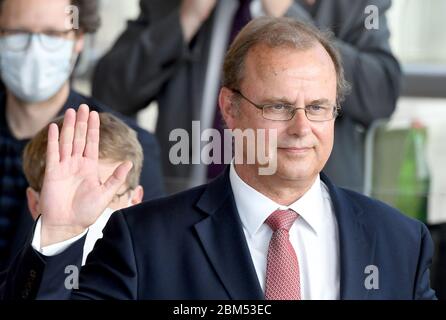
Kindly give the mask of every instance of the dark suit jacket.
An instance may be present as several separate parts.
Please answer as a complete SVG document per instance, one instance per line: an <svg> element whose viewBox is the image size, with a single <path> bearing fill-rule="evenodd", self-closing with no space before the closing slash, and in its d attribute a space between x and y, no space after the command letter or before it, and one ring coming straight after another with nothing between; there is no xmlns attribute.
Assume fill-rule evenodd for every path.
<svg viewBox="0 0 446 320"><path fill-rule="evenodd" d="M255 271L242 228L230 185L228 171L222 175L210 183L172 196L144 203L113 215L105 229L103 239L98 241L81 272L79 290L73 291L73 299L262 299L263 295ZM328 187L339 227L340 265L340 299L433 299L435 295L429 284L429 268L433 252L431 238L423 223L411 219L382 203L353 192L335 186L322 174L322 179ZM3 294L6 299L34 298L45 271L45 260L28 245L18 258L4 281ZM367 290L364 284L367 276L365 270L368 265L375 265L379 271L379 289ZM69 265L79 253L79 245L74 244L61 258Z"/></svg>
<svg viewBox="0 0 446 320"><path fill-rule="evenodd" d="M145 107L152 101L158 101L159 111L156 133L161 145L163 169L170 190L183 190L191 171L193 165L172 165L169 159L169 151L174 142L169 142L169 134L173 129L182 128L191 133L192 120L200 120L201 106L214 17L219 9L219 5L203 25L189 47L184 43L179 17L180 0L140 0L141 14L137 20L129 22L127 28L112 48L97 64L93 84L93 96L124 114L133 114ZM359 191L363 190L363 168L364 130L376 119L388 117L392 114L399 91L401 72L397 61L392 54L389 45L389 31L385 15L391 0L318 0L316 7L305 7L305 0L296 0L285 15L309 22L321 29L332 31L341 54L347 80L352 83L352 92L342 104L343 112L336 122L334 149L324 171L337 185ZM367 5L376 5L379 13L379 29L365 29L365 19L370 15L365 13Z"/></svg>

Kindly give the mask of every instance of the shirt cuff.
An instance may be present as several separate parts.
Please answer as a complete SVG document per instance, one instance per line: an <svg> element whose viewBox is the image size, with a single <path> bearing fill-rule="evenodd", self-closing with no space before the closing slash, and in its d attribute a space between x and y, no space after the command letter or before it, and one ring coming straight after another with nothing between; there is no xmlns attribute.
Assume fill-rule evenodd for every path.
<svg viewBox="0 0 446 320"><path fill-rule="evenodd" d="M88 232L88 228L82 233L70 239L50 245L49 246L41 247L41 217L39 217L35 228L32 243L33 250L34 249L40 253L45 256L54 256L64 251L72 244L84 236Z"/></svg>

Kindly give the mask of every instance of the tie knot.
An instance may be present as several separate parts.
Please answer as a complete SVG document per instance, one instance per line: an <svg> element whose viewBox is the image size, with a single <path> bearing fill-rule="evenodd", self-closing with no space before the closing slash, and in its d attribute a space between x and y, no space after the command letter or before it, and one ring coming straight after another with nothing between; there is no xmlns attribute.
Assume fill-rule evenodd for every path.
<svg viewBox="0 0 446 320"><path fill-rule="evenodd" d="M298 215L295 211L291 210L276 210L267 218L265 222L269 225L273 232L280 229L284 229L287 231L289 231L292 225L296 219L297 219Z"/></svg>

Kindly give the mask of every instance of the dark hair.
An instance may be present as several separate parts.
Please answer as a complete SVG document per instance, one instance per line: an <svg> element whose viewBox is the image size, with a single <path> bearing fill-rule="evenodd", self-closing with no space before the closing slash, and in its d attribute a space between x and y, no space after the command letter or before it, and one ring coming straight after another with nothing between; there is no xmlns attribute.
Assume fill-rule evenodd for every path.
<svg viewBox="0 0 446 320"><path fill-rule="evenodd" d="M225 57L223 69L223 86L233 89L240 89L239 87L244 75L244 66L245 58L251 48L259 44L264 44L271 48L278 48L283 47L294 48L300 50L305 50L313 47L316 43L320 43L328 53L333 61L336 72L337 84L337 103L339 104L350 89L350 84L346 81L340 55L333 42L330 34L320 31L313 26L291 18L283 18L261 17L253 20L244 27L237 36L231 45Z"/></svg>
<svg viewBox="0 0 446 320"><path fill-rule="evenodd" d="M80 31L87 33L93 33L97 31L100 26L101 21L99 13L99 0L70 0L71 4L77 8L79 13L79 27ZM5 1L6 0L0 0L0 11Z"/></svg>

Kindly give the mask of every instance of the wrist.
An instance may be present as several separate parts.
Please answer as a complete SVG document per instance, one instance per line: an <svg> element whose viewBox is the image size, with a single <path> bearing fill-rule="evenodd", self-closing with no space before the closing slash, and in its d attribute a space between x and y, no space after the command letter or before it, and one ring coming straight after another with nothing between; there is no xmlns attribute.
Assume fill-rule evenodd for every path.
<svg viewBox="0 0 446 320"><path fill-rule="evenodd" d="M41 236L41 241L40 246L45 247L50 245L68 240L84 232L86 228L79 226L66 225L62 225L56 226L46 225L42 219Z"/></svg>

